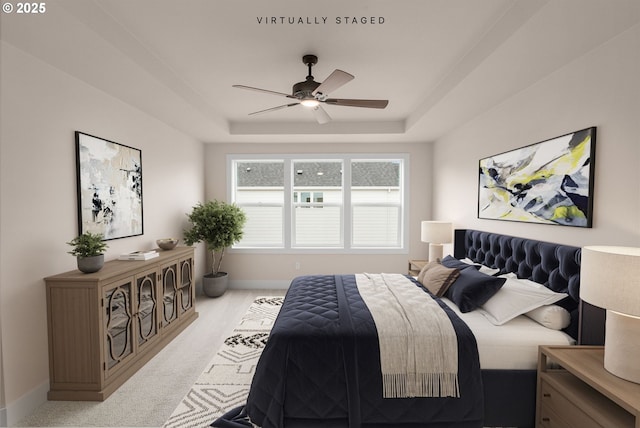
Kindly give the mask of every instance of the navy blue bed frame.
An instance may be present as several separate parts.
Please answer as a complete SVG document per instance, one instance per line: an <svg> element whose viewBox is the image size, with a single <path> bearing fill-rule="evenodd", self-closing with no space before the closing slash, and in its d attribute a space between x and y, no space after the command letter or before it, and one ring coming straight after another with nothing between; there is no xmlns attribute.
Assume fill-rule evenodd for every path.
<svg viewBox="0 0 640 428"><path fill-rule="evenodd" d="M530 279L558 292L568 293L570 296L558 303L571 313L571 324L564 331L577 340L578 344L593 345L604 345L604 329L605 311L581 301L579 297L580 264L581 248L517 237L469 229L457 229L454 233L454 257L459 259L468 258L478 263L500 269L501 273L514 272L521 278ZM485 426L505 426L526 428L535 426L536 370L482 370L485 395Z"/></svg>

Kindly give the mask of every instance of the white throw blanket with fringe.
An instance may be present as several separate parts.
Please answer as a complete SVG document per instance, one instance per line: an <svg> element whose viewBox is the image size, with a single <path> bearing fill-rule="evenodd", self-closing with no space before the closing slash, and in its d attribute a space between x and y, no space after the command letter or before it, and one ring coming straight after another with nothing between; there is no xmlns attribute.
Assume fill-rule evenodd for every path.
<svg viewBox="0 0 640 428"><path fill-rule="evenodd" d="M456 333L448 316L435 300L402 274L356 274L357 287L374 320L378 333L384 398L433 397L459 397L458 370L458 353Z"/></svg>

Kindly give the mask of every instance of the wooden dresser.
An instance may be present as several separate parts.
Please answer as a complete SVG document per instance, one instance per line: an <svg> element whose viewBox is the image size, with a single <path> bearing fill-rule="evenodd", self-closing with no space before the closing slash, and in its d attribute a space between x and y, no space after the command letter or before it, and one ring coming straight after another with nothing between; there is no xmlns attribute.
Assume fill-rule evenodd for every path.
<svg viewBox="0 0 640 428"><path fill-rule="evenodd" d="M45 278L47 305L50 387L48 398L52 400L79 400L100 401L105 399L192 322L198 317L195 310L194 251L192 247L178 247L169 251L158 250L159 257L144 261L109 261L96 273L86 274L76 270Z"/></svg>
<svg viewBox="0 0 640 428"><path fill-rule="evenodd" d="M640 384L627 381L607 372L604 367L604 348L599 346L541 346L539 350L538 384L536 422L536 428L589 428L593 427L614 428L640 428Z"/></svg>

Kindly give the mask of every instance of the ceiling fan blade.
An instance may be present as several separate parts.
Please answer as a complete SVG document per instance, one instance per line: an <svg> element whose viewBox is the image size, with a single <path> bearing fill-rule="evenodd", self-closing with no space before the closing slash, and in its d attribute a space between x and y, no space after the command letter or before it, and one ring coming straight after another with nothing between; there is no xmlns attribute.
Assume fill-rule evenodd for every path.
<svg viewBox="0 0 640 428"><path fill-rule="evenodd" d="M255 115L265 113L282 109L295 106L300 105L297 101L296 103L293 103L279 106L267 109L249 113L249 115Z"/></svg>
<svg viewBox="0 0 640 428"><path fill-rule="evenodd" d="M235 88L250 90L265 93L276 95L283 96L290 98L296 98L292 96L292 95L280 92L268 90L242 85L231 85Z"/></svg>
<svg viewBox="0 0 640 428"><path fill-rule="evenodd" d="M314 95L318 93L327 94L342 86L350 81L354 79L354 76L341 70L336 69L311 93Z"/></svg>
<svg viewBox="0 0 640 428"><path fill-rule="evenodd" d="M331 121L332 120L331 118L325 110L319 105L313 108L313 110L314 116L319 124L325 124Z"/></svg>
<svg viewBox="0 0 640 428"><path fill-rule="evenodd" d="M325 103L335 105L355 107L374 108L380 109L384 109L388 104L388 100L375 100L353 99L345 99L329 98L324 101Z"/></svg>

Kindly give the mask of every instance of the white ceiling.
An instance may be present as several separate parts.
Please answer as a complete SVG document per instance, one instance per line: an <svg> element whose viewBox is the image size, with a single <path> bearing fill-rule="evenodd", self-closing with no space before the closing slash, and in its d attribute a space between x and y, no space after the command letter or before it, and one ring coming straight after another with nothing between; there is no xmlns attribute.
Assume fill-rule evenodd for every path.
<svg viewBox="0 0 640 428"><path fill-rule="evenodd" d="M432 141L505 100L639 22L640 0L625 0L323 0L59 0L47 2L47 13L19 20L17 15L1 14L3 40L205 142L343 142ZM292 84L304 80L308 71L301 58L304 54L315 54L320 58L312 73L319 83L337 68L355 75L355 79L332 93L331 97L389 99L389 106L383 110L324 105L333 122L318 125L311 113L301 106L249 117L248 113L288 103L289 98L232 88L232 84L242 84L290 94Z"/></svg>

